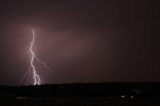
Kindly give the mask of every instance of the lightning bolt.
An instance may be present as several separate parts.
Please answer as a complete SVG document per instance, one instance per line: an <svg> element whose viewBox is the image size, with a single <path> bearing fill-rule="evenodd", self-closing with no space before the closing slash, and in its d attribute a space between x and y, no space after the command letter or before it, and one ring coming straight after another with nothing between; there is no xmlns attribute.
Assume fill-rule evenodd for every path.
<svg viewBox="0 0 160 106"><path fill-rule="evenodd" d="M32 39L30 43L29 48L26 50L30 52L28 53L31 54L30 64L28 65L30 65L29 70L25 73L21 79L21 82L19 83L23 84L24 79L26 78L26 85L28 85L28 83L32 83L34 85L42 85L40 84L44 83L41 79L40 75L37 73L40 71L47 71L51 73L52 74L48 74L51 75L55 74L53 72L48 65L37 57L35 53L33 48L34 48L35 41L36 35L34 30L32 28ZM53 66L51 67L54 68L55 71L57 69Z"/></svg>
<svg viewBox="0 0 160 106"><path fill-rule="evenodd" d="M32 70L33 73L34 85L40 85L41 83L41 79L36 70L35 65L34 67L35 54L33 50L33 48L35 40L35 33L33 29L32 28L32 32L33 36L32 41L31 41L29 50L31 54L31 59L30 63Z"/></svg>

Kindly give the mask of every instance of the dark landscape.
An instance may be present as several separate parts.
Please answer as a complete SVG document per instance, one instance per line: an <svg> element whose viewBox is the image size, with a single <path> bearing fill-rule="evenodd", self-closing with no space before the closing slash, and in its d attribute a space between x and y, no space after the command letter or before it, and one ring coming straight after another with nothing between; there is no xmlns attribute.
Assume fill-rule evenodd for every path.
<svg viewBox="0 0 160 106"><path fill-rule="evenodd" d="M43 106L41 105L48 106L52 105L54 106L61 105L65 105L69 106L72 105L76 106L93 105L100 106L104 105L111 106L135 106L139 105L148 106L159 106L160 104L160 83L155 83L157 82L151 83L143 83L145 82L131 83L122 82L120 83L88 83L60 84L47 85L33 86L0 86L0 106L38 106L36 105Z"/></svg>

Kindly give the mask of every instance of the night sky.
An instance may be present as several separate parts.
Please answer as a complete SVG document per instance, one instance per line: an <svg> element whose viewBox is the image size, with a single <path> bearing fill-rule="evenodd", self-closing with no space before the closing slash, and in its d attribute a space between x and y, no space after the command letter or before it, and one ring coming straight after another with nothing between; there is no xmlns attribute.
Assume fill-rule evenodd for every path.
<svg viewBox="0 0 160 106"><path fill-rule="evenodd" d="M36 33L36 39L34 49L37 56L47 64L53 70L54 74L51 74L45 70L38 72L44 82L49 84L62 83L89 82L112 82L155 81L160 81L160 53L159 44L160 34L159 25L160 27L159 7L158 0L84 0L14 0L6 1L4 2L0 1L0 85L21 85L20 81L22 77L27 71L30 65L30 54L28 50L32 36L31 29L33 28Z"/></svg>

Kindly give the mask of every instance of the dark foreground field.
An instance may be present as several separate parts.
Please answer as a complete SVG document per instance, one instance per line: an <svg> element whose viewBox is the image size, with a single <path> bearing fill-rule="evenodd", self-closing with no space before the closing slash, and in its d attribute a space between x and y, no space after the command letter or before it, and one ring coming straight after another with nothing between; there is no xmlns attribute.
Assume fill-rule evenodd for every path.
<svg viewBox="0 0 160 106"><path fill-rule="evenodd" d="M56 106L62 105L71 106L71 105L76 106L88 106L92 105L97 106L160 106L160 83L91 83L88 83L84 84L62 84L52 85L30 86L22 86L18 87L12 86L1 86L0 89L0 106L53 106L51 105Z"/></svg>
<svg viewBox="0 0 160 106"><path fill-rule="evenodd" d="M160 106L160 102L156 101L144 100L128 101L112 100L108 100L104 98L91 98L77 99L67 98L69 99L62 98L60 99L56 99L48 101L49 100L39 100L35 101L37 100L27 101L29 100L21 101L16 101L18 100L12 101L5 101L4 103L4 101L0 103L0 106L57 106L61 105L62 106L62 105L69 106L93 106L91 105L96 106Z"/></svg>

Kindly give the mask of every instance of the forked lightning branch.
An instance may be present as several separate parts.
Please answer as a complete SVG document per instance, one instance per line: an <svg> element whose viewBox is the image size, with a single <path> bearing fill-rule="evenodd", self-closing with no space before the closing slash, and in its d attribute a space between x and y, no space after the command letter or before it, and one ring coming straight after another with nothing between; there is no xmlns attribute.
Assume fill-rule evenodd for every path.
<svg viewBox="0 0 160 106"><path fill-rule="evenodd" d="M29 63L30 61L29 65L29 69L22 78L21 80L22 81L20 82L24 84L24 80L26 81L26 85L30 84L31 83L34 85L40 85L42 84L42 80L40 75L40 71L43 72L47 72L47 71L51 73L50 75L54 73L53 72L47 64L39 59L36 55L35 50L34 52L35 44L36 34L34 30L32 28L32 38L30 43L29 48L28 50L31 57L30 56Z"/></svg>
<svg viewBox="0 0 160 106"><path fill-rule="evenodd" d="M33 77L34 83L34 85L40 85L41 83L41 79L36 70L36 67L34 65L35 58L35 54L33 50L33 48L35 41L35 33L33 29L32 31L33 37L31 42L30 45L30 50L29 48L31 55L31 59L30 63L32 70Z"/></svg>

